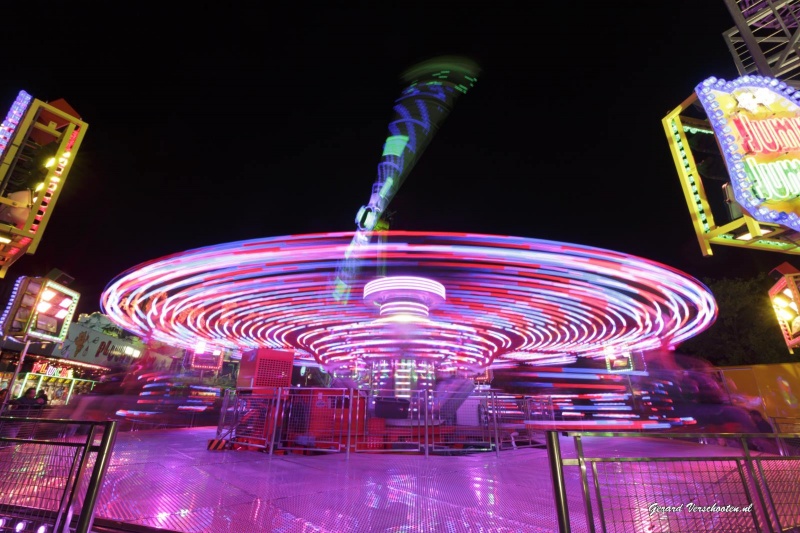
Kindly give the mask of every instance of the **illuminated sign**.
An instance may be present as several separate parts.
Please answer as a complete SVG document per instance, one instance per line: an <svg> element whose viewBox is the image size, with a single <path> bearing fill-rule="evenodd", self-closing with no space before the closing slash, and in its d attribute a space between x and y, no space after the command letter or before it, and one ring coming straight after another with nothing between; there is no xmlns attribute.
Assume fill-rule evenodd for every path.
<svg viewBox="0 0 800 533"><path fill-rule="evenodd" d="M1 318L3 335L24 338L28 337L55 342L62 342L66 336L77 306L79 294L49 279L21 277L16 282L5 311Z"/></svg>
<svg viewBox="0 0 800 533"><path fill-rule="evenodd" d="M766 223L779 224L800 231L800 94L781 80L758 76L745 76L732 81L719 80L711 77L696 87L696 94L708 116L728 168L735 201L754 219Z"/></svg>
<svg viewBox="0 0 800 533"><path fill-rule="evenodd" d="M201 353L196 351L192 354L191 361L191 368L201 370L212 370L216 371L221 368L224 355L221 350L216 349L211 352L207 352Z"/></svg>
<svg viewBox="0 0 800 533"><path fill-rule="evenodd" d="M610 372L620 372L633 371L633 360L630 352L624 352L626 353L612 354L607 354L605 358L607 370Z"/></svg>
<svg viewBox="0 0 800 533"><path fill-rule="evenodd" d="M73 369L67 368L56 367L44 362L36 362L33 366L31 373L54 377L65 378L73 378Z"/></svg>

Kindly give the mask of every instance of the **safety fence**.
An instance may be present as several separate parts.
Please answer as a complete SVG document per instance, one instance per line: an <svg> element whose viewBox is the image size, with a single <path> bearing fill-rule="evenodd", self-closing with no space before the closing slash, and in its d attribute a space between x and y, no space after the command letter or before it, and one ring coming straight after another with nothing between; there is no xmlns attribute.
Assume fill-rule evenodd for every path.
<svg viewBox="0 0 800 533"><path fill-rule="evenodd" d="M91 530L94 517L94 509L102 482L109 463L117 431L116 421L94 422L41 418L41 410L16 409L15 416L0 416L0 531L20 531L52 532L71 531L85 533Z"/></svg>
<svg viewBox="0 0 800 533"><path fill-rule="evenodd" d="M787 417L774 417L772 422L778 433L789 434L800 434L800 419ZM800 455L800 438L794 437L790 437L779 440L780 452L783 455Z"/></svg>
<svg viewBox="0 0 800 533"><path fill-rule="evenodd" d="M547 431L546 439L560 533L575 531L625 532L640 531L653 532L800 532L800 455L777 455L751 451L751 443L765 438L765 434L649 434L643 440L641 433L566 432L567 439L560 439L558 431ZM659 446L667 439L703 440L724 438L728 446L703 446L691 449L696 455L676 457L674 446ZM615 456L614 437L637 437L642 439L641 454L627 457ZM797 439L798 434L777 434L772 437L786 440ZM577 512L569 512L579 505Z"/></svg>
<svg viewBox="0 0 800 533"><path fill-rule="evenodd" d="M11 416L30 416L35 418L103 421L116 420L118 432L127 432L160 429L172 429L216 425L219 415L217 411L208 410L198 411L191 410L155 411L135 411L128 409L119 409L123 406L129 406L130 399L124 396L98 395L84 395L74 398L70 405L48 405L43 407L35 406L6 405L4 409L0 411L0 415ZM127 403L120 403L120 399Z"/></svg>
<svg viewBox="0 0 800 533"><path fill-rule="evenodd" d="M402 397L395 397L394 391L321 388L281 388L254 390L230 390L224 395L216 439L209 447L260 450L271 453L364 452L400 452L445 454L449 455L544 445L543 432L530 430L525 422L542 414L529 398L490 391L475 391L455 385L449 389L409 391Z"/></svg>

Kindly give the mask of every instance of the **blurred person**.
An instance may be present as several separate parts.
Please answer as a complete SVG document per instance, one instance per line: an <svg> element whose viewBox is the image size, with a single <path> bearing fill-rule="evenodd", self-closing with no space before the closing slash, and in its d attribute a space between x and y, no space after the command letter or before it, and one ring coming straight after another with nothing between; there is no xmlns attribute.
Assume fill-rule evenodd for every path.
<svg viewBox="0 0 800 533"><path fill-rule="evenodd" d="M775 433L775 430L770 422L764 418L760 411L754 409L749 411L750 415L758 430L758 432L765 433Z"/></svg>
<svg viewBox="0 0 800 533"><path fill-rule="evenodd" d="M36 387L31 387L25 391L24 395L12 400L8 403L12 406L15 411L20 411L19 416L29 416L32 414L32 410L40 410L43 406L37 398L36 395Z"/></svg>
<svg viewBox="0 0 800 533"><path fill-rule="evenodd" d="M17 406L27 406L31 407L40 406L40 402L38 402L36 394L36 387L31 387L27 389L23 396L12 400L10 403Z"/></svg>
<svg viewBox="0 0 800 533"><path fill-rule="evenodd" d="M754 438L749 444L752 449L763 452L774 454L780 454L780 449L777 438ZM751 409L749 413L758 433L763 433L776 434L777 432L773 426L762 414L759 410Z"/></svg>
<svg viewBox="0 0 800 533"><path fill-rule="evenodd" d="M49 399L44 389L41 389L38 393L36 397L37 403L43 407L48 405L49 403Z"/></svg>

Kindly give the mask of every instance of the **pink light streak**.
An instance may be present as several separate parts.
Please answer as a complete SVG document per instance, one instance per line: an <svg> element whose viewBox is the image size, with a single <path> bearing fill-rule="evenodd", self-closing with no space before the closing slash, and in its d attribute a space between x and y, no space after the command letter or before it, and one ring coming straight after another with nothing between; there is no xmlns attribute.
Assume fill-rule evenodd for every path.
<svg viewBox="0 0 800 533"><path fill-rule="evenodd" d="M638 257L592 247L516 237L455 233L388 232L388 242L360 247L354 259L360 262L360 278L353 281L353 294L365 294L367 300L336 301L333 297L334 272L354 234L350 232L275 237L229 243L181 252L133 267L113 280L102 294L101 308L117 325L144 337L152 337L175 346L190 349L200 340L213 347L247 350L259 347L293 350L326 366L348 365L359 359L413 358L477 368L497 363L549 357L647 350L678 343L710 327L718 312L711 292L697 280L673 268ZM424 293L430 316L408 324L383 319L371 300L393 284L405 296L399 300L419 304ZM419 283L397 285L395 277L426 278L431 283L419 293ZM379 257L385 258L390 278L375 282Z"/></svg>

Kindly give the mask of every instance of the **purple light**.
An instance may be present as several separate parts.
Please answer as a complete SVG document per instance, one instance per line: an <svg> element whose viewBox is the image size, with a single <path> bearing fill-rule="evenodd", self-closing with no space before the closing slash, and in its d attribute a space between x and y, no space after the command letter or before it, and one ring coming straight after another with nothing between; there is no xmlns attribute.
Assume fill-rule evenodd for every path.
<svg viewBox="0 0 800 533"><path fill-rule="evenodd" d="M30 103L32 96L24 91L20 91L15 101L9 111L5 119L0 126L0 159L2 159L8 144L13 137L16 130Z"/></svg>
<svg viewBox="0 0 800 533"><path fill-rule="evenodd" d="M428 317L430 308L440 304L445 301L445 287L441 284L430 279L405 276L379 278L367 283L363 290L363 298L365 302L379 304L381 317L392 318L398 321L411 320L416 317Z"/></svg>
<svg viewBox="0 0 800 533"><path fill-rule="evenodd" d="M412 359L453 367L472 368L504 363L570 360L575 356L647 350L678 343L708 328L716 317L716 303L707 288L697 280L671 267L630 255L586 246L517 237L456 233L386 232L387 242L366 244L363 258L374 258L362 271L370 273L382 251L388 270L404 274L376 279L351 279L353 291L364 294L364 301L337 300L329 289L353 232L270 237L191 250L147 262L120 275L109 284L101 298L101 310L123 329L191 350L200 339L220 348L245 351L260 347L293 350L330 369L350 364L357 360ZM409 317L408 323L394 317Z"/></svg>

